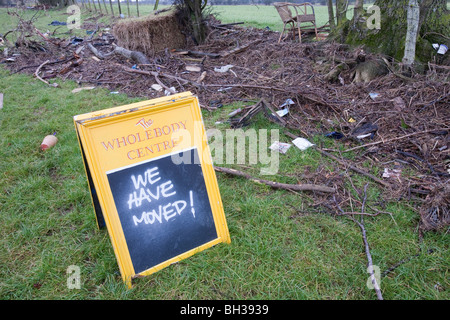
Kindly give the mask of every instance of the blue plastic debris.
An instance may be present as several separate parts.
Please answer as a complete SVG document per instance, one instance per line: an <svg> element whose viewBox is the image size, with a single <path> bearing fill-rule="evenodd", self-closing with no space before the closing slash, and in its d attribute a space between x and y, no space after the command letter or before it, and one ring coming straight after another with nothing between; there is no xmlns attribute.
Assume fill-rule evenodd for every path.
<svg viewBox="0 0 450 320"><path fill-rule="evenodd" d="M339 132L334 131L332 132L331 132L325 135L327 137L333 138L334 139L340 139L344 137L344 135L343 134Z"/></svg>
<svg viewBox="0 0 450 320"><path fill-rule="evenodd" d="M48 25L54 26L58 26L67 25L67 24L66 22L62 22L58 21L54 20L56 21L53 21L49 24Z"/></svg>

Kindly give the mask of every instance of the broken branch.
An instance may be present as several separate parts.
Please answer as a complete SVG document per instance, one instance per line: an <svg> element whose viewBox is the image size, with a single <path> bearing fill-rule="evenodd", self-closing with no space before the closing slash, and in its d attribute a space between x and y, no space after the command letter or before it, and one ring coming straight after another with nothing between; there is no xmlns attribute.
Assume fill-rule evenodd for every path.
<svg viewBox="0 0 450 320"><path fill-rule="evenodd" d="M220 167L214 166L216 171L232 175L237 176L243 177L252 181L256 183L263 184L271 187L275 189L280 189L298 191L314 191L328 193L332 193L336 192L336 189L331 187L321 185L307 184L287 184L255 178L248 174L234 169Z"/></svg>
<svg viewBox="0 0 450 320"><path fill-rule="evenodd" d="M355 150L369 146L377 145L379 144L391 142L404 139L409 137L430 132L437 131L436 129L432 130L427 130L419 132L417 132L409 134L399 137L386 140L379 141L362 145L352 148L348 149L342 152L347 152Z"/></svg>
<svg viewBox="0 0 450 320"><path fill-rule="evenodd" d="M50 84L50 83L39 76L39 73L42 67L50 62L50 60L47 60L39 66L36 70L35 72L35 76L41 81L50 86L54 87L58 87L58 85L59 84L55 83Z"/></svg>

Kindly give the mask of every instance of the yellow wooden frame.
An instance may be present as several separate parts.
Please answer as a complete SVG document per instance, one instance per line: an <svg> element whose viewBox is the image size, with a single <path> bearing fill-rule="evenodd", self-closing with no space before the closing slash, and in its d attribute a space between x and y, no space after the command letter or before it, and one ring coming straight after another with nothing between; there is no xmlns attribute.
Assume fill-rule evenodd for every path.
<svg viewBox="0 0 450 320"><path fill-rule="evenodd" d="M74 116L74 122L82 154L85 158L85 166L86 174L90 174L96 191L105 222L121 273L122 278L129 288L132 284L131 280L135 277L149 275L205 249L222 242L229 243L231 242L217 181L209 149L198 99L189 92L180 94L107 109ZM131 128L130 124L136 123L137 119L154 117L160 121L170 122L183 115L186 119L186 129L191 136L198 137L192 141L182 141L185 147L196 147L200 154L201 165L218 238L172 258L137 274L135 272L109 184L106 173L109 171L155 158L168 155L174 150L163 150L153 157L130 159L129 153L126 158L124 154L128 149L118 143L115 150L107 148L107 144L100 145L100 141L108 135L112 137L119 135L127 130L137 130L136 126ZM133 148L140 146L133 144Z"/></svg>

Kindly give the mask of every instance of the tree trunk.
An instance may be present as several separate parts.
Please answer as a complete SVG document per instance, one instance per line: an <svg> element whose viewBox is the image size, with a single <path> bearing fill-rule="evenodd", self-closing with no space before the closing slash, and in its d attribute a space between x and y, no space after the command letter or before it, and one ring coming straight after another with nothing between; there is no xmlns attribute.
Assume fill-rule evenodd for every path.
<svg viewBox="0 0 450 320"><path fill-rule="evenodd" d="M192 37L196 44L202 44L206 37L206 28L203 17L203 10L207 4L207 0L178 0L174 2L177 3L179 10L182 15L182 20L187 24L189 28L192 33Z"/></svg>
<svg viewBox="0 0 450 320"><path fill-rule="evenodd" d="M335 25L335 20L333 8L333 1L331 0L327 0L328 11L329 21L330 29L332 30L334 29L336 24Z"/></svg>
<svg viewBox="0 0 450 320"><path fill-rule="evenodd" d="M364 7L363 9L364 0L357 0L355 1L354 10L354 17L353 19L354 21L358 21L360 17L364 14Z"/></svg>
<svg viewBox="0 0 450 320"><path fill-rule="evenodd" d="M346 0L336 0L336 9L337 25L338 27L344 24L348 21L346 13L347 13L348 5L348 1Z"/></svg>
<svg viewBox="0 0 450 320"><path fill-rule="evenodd" d="M363 45L370 51L376 53L380 53L393 58L398 61L402 61L405 53L405 46L408 27L407 16L409 0L376 0L374 4L379 10L371 11L370 9L361 11L362 15L353 20L344 22L338 23L336 30L332 35L332 39L352 45L358 46ZM436 51L432 48L432 43L446 44L449 45L448 35L450 34L450 14L447 8L447 0L417 0L420 14L417 28L418 34L415 50L415 61L421 63L426 63L436 57ZM379 28L369 27L374 20L379 20L380 23ZM449 60L449 53L444 58L444 62ZM376 17L379 11L380 16Z"/></svg>
<svg viewBox="0 0 450 320"><path fill-rule="evenodd" d="M405 66L410 67L412 66L415 60L416 45L419 25L420 13L419 5L417 0L409 0L409 4L407 14L407 30L405 42L405 49L404 56L402 61Z"/></svg>

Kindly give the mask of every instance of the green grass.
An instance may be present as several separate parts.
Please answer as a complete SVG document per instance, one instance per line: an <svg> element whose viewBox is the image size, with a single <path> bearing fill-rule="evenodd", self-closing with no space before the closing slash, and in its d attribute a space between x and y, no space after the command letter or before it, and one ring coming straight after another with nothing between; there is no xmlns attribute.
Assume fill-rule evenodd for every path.
<svg viewBox="0 0 450 320"><path fill-rule="evenodd" d="M62 88L52 88L30 76L19 74L12 75L2 66L0 70L0 92L4 94L4 105L0 113L0 299L22 299L246 299L369 300L376 299L375 291L367 289L366 258L359 228L347 218L331 216L323 206L314 206L314 198L309 194L274 190L245 179L216 174L231 236L231 244L219 244L145 278L137 279L131 291L123 284L107 231L97 229L79 148L72 120L74 115L139 101L124 95L111 95L108 90L99 88L74 94L70 91L78 86L73 82L56 80ZM364 218L374 263L383 271L405 258L413 256L422 250L421 254L400 266L380 281L384 299L412 299L449 300L448 287L449 246L448 234L428 232L420 243L417 232L418 214L413 204L389 202L385 210L393 213L393 219L388 215ZM302 152L293 146L286 155L280 155L279 175L266 178L288 183L303 182L305 171L321 170L330 174L345 174L335 164L311 149ZM231 105L203 115L207 128L228 129L226 124L215 125L237 106ZM359 189L369 182L369 204L381 200L377 185L354 174L353 182ZM79 266L81 273L81 289L68 289L66 269L72 265ZM289 142L282 129L259 115L251 125L251 129L280 129L280 141ZM44 136L54 132L59 140L56 146L44 153L38 150ZM231 166L258 176L260 166ZM314 136L312 142L338 148L338 143ZM42 25L57 18L51 14Z"/></svg>

